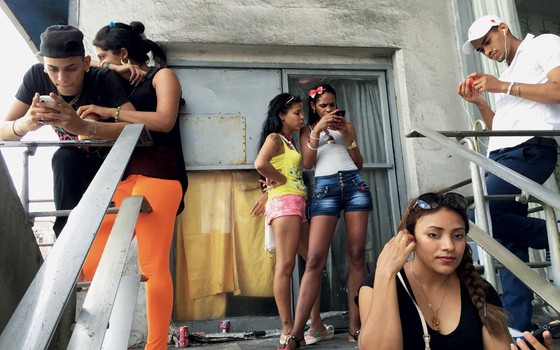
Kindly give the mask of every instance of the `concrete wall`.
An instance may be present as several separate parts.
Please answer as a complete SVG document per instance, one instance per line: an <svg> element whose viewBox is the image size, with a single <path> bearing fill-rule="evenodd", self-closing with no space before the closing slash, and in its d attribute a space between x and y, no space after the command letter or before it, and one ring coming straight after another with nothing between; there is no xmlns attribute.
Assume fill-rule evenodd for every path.
<svg viewBox="0 0 560 350"><path fill-rule="evenodd" d="M469 120L460 98L455 91L462 75L455 24L456 12L453 1L367 0L342 1L326 0L195 0L163 1L141 0L116 2L104 0L80 2L77 23L86 35L86 43L91 42L96 30L112 21L130 22L137 19L145 24L148 37L163 44L172 60L199 61L290 63L340 64L360 64L389 63L393 65L397 109L404 155L404 168L409 195L454 183L467 178L466 164L430 141L404 138L404 134L421 125L439 130L469 130Z"/></svg>
<svg viewBox="0 0 560 350"><path fill-rule="evenodd" d="M6 325L43 261L30 224L27 220L25 212L18 197L1 152L0 153L0 199L0 239L2 243L0 249L0 334Z"/></svg>

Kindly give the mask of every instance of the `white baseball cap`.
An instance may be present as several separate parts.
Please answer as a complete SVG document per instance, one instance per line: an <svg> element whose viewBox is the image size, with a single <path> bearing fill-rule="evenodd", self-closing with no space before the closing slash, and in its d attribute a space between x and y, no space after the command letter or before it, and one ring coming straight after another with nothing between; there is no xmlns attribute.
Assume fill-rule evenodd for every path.
<svg viewBox="0 0 560 350"><path fill-rule="evenodd" d="M502 19L494 15L487 15L477 19L475 22L473 22L468 31L468 39L463 45L462 49L465 54L471 54L475 49L471 42L477 40L481 38L489 32L492 27L497 26L502 23L505 23Z"/></svg>

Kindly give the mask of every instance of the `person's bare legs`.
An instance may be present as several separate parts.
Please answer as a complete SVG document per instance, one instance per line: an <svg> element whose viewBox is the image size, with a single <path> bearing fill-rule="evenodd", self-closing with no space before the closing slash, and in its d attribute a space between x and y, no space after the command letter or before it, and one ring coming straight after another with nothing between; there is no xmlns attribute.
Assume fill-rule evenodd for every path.
<svg viewBox="0 0 560 350"><path fill-rule="evenodd" d="M310 316L311 320L311 324L310 329L320 331L324 331L325 327L321 318L320 311L320 284L319 286L319 291L316 299L313 305ZM298 253L303 259L307 261L308 246L309 240L309 222L304 222L306 223L302 223L302 227L301 238Z"/></svg>
<svg viewBox="0 0 560 350"><path fill-rule="evenodd" d="M365 246L369 212L365 211L345 212L345 219L347 239L347 249L346 251L349 270L347 285L349 312L349 334L353 337L360 328L359 310L354 301L354 297L357 296L359 287L365 276Z"/></svg>
<svg viewBox="0 0 560 350"><path fill-rule="evenodd" d="M297 303L293 330L290 334L294 336L299 340L304 338L304 330L306 323L319 292L322 275L326 262L328 251L338 218L334 216L314 216L311 222L309 242L308 257L304 274L300 286L300 290ZM294 341L288 344L291 350L295 346ZM301 345L305 344L303 339Z"/></svg>
<svg viewBox="0 0 560 350"><path fill-rule="evenodd" d="M274 295L282 325L282 334L289 334L293 328L293 319L291 309L291 280L292 274L295 264L295 257L299 246L301 231L301 216L283 216L275 219L271 223L275 238L276 252L276 262L273 289Z"/></svg>

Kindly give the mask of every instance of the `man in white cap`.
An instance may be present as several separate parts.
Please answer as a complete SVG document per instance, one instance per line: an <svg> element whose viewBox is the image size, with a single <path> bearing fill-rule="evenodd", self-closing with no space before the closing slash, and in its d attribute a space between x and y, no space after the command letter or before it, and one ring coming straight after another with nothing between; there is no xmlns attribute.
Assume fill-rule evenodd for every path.
<svg viewBox="0 0 560 350"><path fill-rule="evenodd" d="M477 19L469 28L468 39L463 46L463 53L468 54L478 51L490 59L508 64L498 78L478 72L471 73L458 87L458 93L463 99L476 105L489 129L496 130L560 130L560 37L550 34L544 34L536 37L529 33L523 41L513 36L506 24L500 17L489 15ZM553 137L491 137L488 146L489 158L541 184L551 175L556 165L557 155L557 142ZM508 201L491 201L490 206L493 236L523 261L528 261L528 248L548 249L545 220L527 217L527 205L512 200ZM503 292L502 300L505 308L511 315L508 321L510 327L520 330L531 329L532 304L533 292L504 268L501 272ZM519 194L519 189L490 173L487 182L488 195ZM495 93L495 110L493 111L483 96L483 92Z"/></svg>

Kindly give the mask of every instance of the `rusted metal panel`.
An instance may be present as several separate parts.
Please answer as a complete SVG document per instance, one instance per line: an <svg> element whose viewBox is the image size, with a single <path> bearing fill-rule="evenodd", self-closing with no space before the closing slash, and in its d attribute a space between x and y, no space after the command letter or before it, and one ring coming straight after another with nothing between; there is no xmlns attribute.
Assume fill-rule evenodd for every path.
<svg viewBox="0 0 560 350"><path fill-rule="evenodd" d="M281 92L281 74L279 69L250 69L207 67L178 67L174 69L180 80L186 105L180 116L182 144L187 169L219 169L223 170L244 167L252 167L258 151L258 143L263 122L266 118L268 103L276 95Z"/></svg>
<svg viewBox="0 0 560 350"><path fill-rule="evenodd" d="M241 165L246 163L246 117L242 116L188 116L183 120L182 129L183 144L186 164L191 165Z"/></svg>

